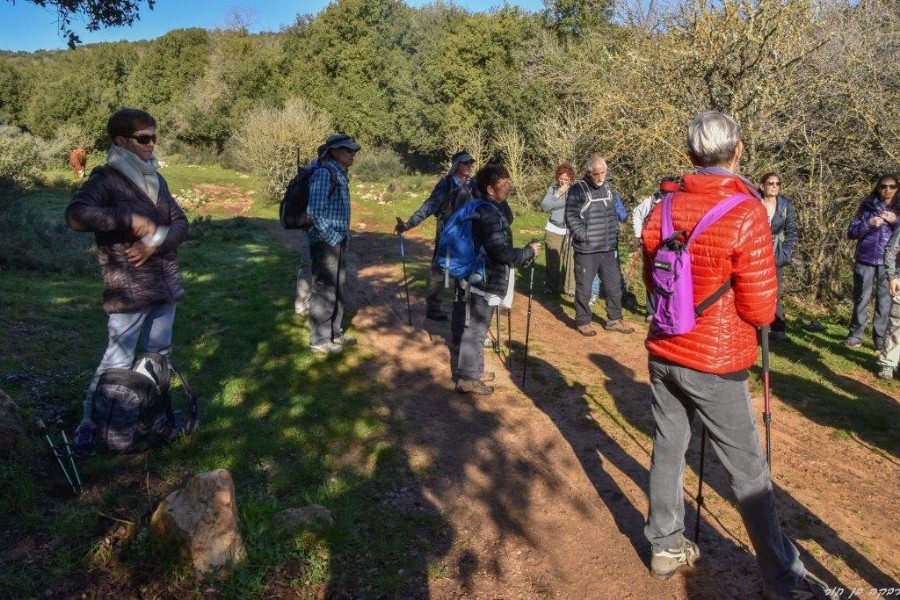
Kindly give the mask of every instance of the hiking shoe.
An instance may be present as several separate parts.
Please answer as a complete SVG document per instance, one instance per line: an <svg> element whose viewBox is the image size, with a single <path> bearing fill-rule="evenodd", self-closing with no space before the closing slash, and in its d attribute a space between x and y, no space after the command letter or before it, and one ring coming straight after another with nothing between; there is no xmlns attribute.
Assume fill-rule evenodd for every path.
<svg viewBox="0 0 900 600"><path fill-rule="evenodd" d="M589 300L589 306L592 306L598 302L599 298L597 295L592 295Z"/></svg>
<svg viewBox="0 0 900 600"><path fill-rule="evenodd" d="M337 344L341 346L351 346L357 343L356 339L341 332L339 336L333 339L333 343Z"/></svg>
<svg viewBox="0 0 900 600"><path fill-rule="evenodd" d="M786 332L782 331L770 331L769 337L773 340L787 342L791 341Z"/></svg>
<svg viewBox="0 0 900 600"><path fill-rule="evenodd" d="M614 320L610 320L604 325L604 329L608 331L618 332L625 334L629 334L635 332L634 328L625 323L623 319L618 319Z"/></svg>
<svg viewBox="0 0 900 600"><path fill-rule="evenodd" d="M486 348L491 348L495 347L495 342L493 338L489 336L486 336L483 341L483 347Z"/></svg>
<svg viewBox="0 0 900 600"><path fill-rule="evenodd" d="M882 366L878 373L878 377L882 379L889 379L887 380L893 379L894 371L893 367L886 366Z"/></svg>
<svg viewBox="0 0 900 600"><path fill-rule="evenodd" d="M442 313L426 313L426 319L427 319L439 322L444 322L448 321L448 316Z"/></svg>
<svg viewBox="0 0 900 600"><path fill-rule="evenodd" d="M844 341L844 345L848 347L858 347L862 345L862 341L856 337L849 337Z"/></svg>
<svg viewBox="0 0 900 600"><path fill-rule="evenodd" d="M807 571L801 583L796 587L785 592L769 590L764 583L763 590L764 600L839 600L840 596L823 581Z"/></svg>
<svg viewBox="0 0 900 600"><path fill-rule="evenodd" d="M328 355L340 353L345 347L335 342L329 341L310 346L310 350L315 353Z"/></svg>
<svg viewBox="0 0 900 600"><path fill-rule="evenodd" d="M670 549L659 551L653 550L651 560L651 574L655 577L662 580L667 580L673 576L677 570L683 567L693 567L700 557L699 547L694 543L682 537L678 545Z"/></svg>
<svg viewBox="0 0 900 600"><path fill-rule="evenodd" d="M597 332L589 325L583 325L579 326L576 326L576 330L584 336L589 337L596 336Z"/></svg>
<svg viewBox="0 0 900 600"><path fill-rule="evenodd" d="M93 456L95 454L94 445L94 440L95 426L91 423L81 423L74 433L72 443L71 441L72 451L76 456L83 457Z"/></svg>
<svg viewBox="0 0 900 600"><path fill-rule="evenodd" d="M480 381L484 383L491 382L496 379L496 372L490 372L486 371L481 374Z"/></svg>
<svg viewBox="0 0 900 600"><path fill-rule="evenodd" d="M456 391L462 393L480 395L488 395L493 393L494 388L485 384L482 380L477 380L459 379L456 385Z"/></svg>

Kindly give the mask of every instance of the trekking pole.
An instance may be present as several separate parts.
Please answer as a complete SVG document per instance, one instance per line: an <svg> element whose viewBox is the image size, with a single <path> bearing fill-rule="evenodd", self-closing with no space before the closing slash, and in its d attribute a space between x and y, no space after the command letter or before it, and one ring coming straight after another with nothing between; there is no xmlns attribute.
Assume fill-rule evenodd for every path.
<svg viewBox="0 0 900 600"><path fill-rule="evenodd" d="M497 334L496 339L494 345L494 349L498 356L501 355L501 337L500 314L500 305L497 305L495 313L496 315L496 322Z"/></svg>
<svg viewBox="0 0 900 600"><path fill-rule="evenodd" d="M56 423L62 438L64 447L71 466L74 477L78 487L78 493L83 493L83 485L76 464L74 455L72 451L71 444L67 436L61 419L58 419Z"/></svg>
<svg viewBox="0 0 900 600"><path fill-rule="evenodd" d="M533 287L534 275L535 266L533 260L530 267L529 288L526 326L525 349L525 354L523 364L522 385L524 390L527 368L527 363L529 344L530 330L530 326L532 311Z"/></svg>
<svg viewBox="0 0 900 600"><path fill-rule="evenodd" d="M408 313L408 322L410 326L412 326L411 313L408 282L406 269L405 250L402 234L398 234L400 242L400 250L403 269L403 276L405 288ZM402 218L397 217L398 224L403 224Z"/></svg>
<svg viewBox="0 0 900 600"><path fill-rule="evenodd" d="M507 308L507 349L508 353L507 360L507 367L510 371L512 368L512 310L511 306Z"/></svg>
<svg viewBox="0 0 900 600"><path fill-rule="evenodd" d="M768 466L771 473L771 439L770 435L771 427L770 384L769 359L769 326L764 326L761 330L762 360L764 395L764 408L763 417L765 429L766 447L766 454Z"/></svg>
<svg viewBox="0 0 900 600"><path fill-rule="evenodd" d="M47 427L41 419L37 419L36 422L39 432L43 435L49 446L53 455L56 459L65 477L73 492L77 495L79 493L76 489L74 484L66 468L59 450L50 437Z"/></svg>
<svg viewBox="0 0 900 600"><path fill-rule="evenodd" d="M705 426L701 425L701 441L699 475L699 484L697 496L697 517L695 526L694 539L695 544L699 543L701 517L701 513L704 501L703 498L703 482L705 458L706 438L706 430Z"/></svg>

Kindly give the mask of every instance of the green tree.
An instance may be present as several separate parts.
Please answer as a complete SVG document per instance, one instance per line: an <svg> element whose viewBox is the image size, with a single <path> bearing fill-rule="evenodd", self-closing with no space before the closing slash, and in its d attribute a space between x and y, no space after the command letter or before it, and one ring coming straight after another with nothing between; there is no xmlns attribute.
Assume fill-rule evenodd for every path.
<svg viewBox="0 0 900 600"><path fill-rule="evenodd" d="M26 0L41 7L51 7L56 8L60 32L68 38L68 46L73 49L82 41L71 29L72 20L77 17L85 18L85 26L88 31L97 31L104 27L128 25L132 25L135 20L139 20L142 2L133 0ZM156 0L145 0L148 9L152 10ZM14 4L16 0L9 0Z"/></svg>
<svg viewBox="0 0 900 600"><path fill-rule="evenodd" d="M613 13L611 0L545 0L545 9L543 14L546 27L555 33L560 41L571 41L579 39L592 31L598 30L608 25Z"/></svg>

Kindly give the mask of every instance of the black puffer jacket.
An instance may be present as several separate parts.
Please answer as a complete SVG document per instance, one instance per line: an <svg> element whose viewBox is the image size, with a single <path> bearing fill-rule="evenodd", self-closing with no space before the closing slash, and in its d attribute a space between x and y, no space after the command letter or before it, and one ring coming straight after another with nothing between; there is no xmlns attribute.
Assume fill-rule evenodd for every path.
<svg viewBox="0 0 900 600"><path fill-rule="evenodd" d="M499 205L487 199L488 204L475 210L472 230L473 240L477 249L483 247L486 253L485 280L475 286L490 293L502 296L506 293L510 266L524 263L534 258L534 251L530 246L520 249L514 249L510 225L512 216L508 204Z"/></svg>
<svg viewBox="0 0 900 600"><path fill-rule="evenodd" d="M571 234L575 251L579 253L587 253L604 252L616 249L618 242L619 220L616 210L616 195L607 181L596 187L589 175L573 184L568 192L565 211L565 223ZM585 207L587 200L586 191L592 192L597 199Z"/></svg>
<svg viewBox="0 0 900 600"><path fill-rule="evenodd" d="M98 256L104 284L103 307L108 314L136 312L157 304L172 303L183 298L184 292L178 268L177 247L187 238L188 226L187 218L172 196L163 177L159 176L160 185L158 199L155 206L148 196L123 175L110 166L104 165L94 169L86 183L78 190L66 210L66 221L74 230L94 232L98 249ZM158 225L169 225L169 230L164 241L143 265L136 267L127 261L127 249L139 240L131 233L131 220L134 213L150 218Z"/></svg>

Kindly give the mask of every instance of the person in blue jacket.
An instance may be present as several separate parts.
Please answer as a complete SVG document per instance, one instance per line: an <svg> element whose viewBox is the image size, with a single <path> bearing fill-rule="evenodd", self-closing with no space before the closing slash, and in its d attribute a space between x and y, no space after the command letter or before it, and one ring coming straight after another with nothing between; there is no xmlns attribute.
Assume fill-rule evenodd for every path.
<svg viewBox="0 0 900 600"><path fill-rule="evenodd" d="M788 342L784 309L782 300L783 290L783 269L790 263L799 235L796 212L790 200L780 193L782 186L781 178L773 171L762 176L760 191L761 201L766 209L773 238L776 266L776 271L778 290L775 319L771 325L770 338Z"/></svg>

